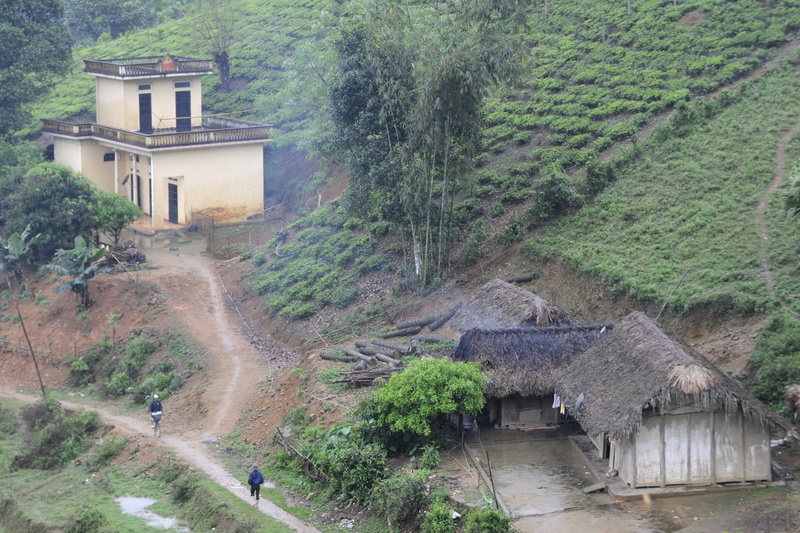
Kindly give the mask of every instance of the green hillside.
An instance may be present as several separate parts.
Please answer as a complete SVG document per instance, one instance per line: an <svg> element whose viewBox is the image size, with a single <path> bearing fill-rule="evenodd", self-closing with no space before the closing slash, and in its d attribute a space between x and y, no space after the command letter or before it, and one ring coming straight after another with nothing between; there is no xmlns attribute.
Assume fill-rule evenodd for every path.
<svg viewBox="0 0 800 533"><path fill-rule="evenodd" d="M429 209L435 228L439 217L455 224L445 232L430 232L432 243L446 235L453 243L447 264L422 283L435 286L518 242L520 254L533 261L564 259L578 272L598 276L614 293L631 295L644 304L666 301L673 316L700 309L716 313L757 313L787 307L800 312L795 296L800 290L796 273L797 227L783 216L779 191L770 195L762 218L757 207L779 169L789 173L800 151L796 134L799 111L798 52L792 47L800 24L800 1L638 0L629 3L567 0L551 3L546 17L541 3L525 4L527 25L507 26L521 52L517 78L494 87L482 105L483 149L464 178L445 193L441 174L434 173L426 190L433 203L451 192L454 208L448 214ZM283 143L312 150L321 161L351 164L385 140L365 134L362 144L338 150L326 100L332 87L348 72L334 45L342 28L358 20L367 26L396 13L388 4L334 3L318 1L240 0L231 4L238 17L231 52L232 92L221 92L217 75L204 81L205 113L235 113L244 118L275 123L283 133ZM299 320L329 305L345 308L359 300L356 279L376 269L394 269L400 289L414 287L408 230L401 217L390 221L374 210L358 213L346 197L291 225L291 237L280 259L268 254L276 245L247 253L255 258L250 280L268 308ZM189 18L75 51L75 70L35 112L41 118L93 112L93 79L81 73L81 59L147 56L167 52L194 57L206 53ZM432 45L425 40L402 42L452 20L423 1L399 3L408 32L393 35L411 54ZM406 184L386 175L368 193L369 202L405 190ZM387 48L375 32L365 34L366 52L376 62ZM784 168L776 167L780 140L786 140ZM771 293L764 277L767 270L775 280Z"/></svg>

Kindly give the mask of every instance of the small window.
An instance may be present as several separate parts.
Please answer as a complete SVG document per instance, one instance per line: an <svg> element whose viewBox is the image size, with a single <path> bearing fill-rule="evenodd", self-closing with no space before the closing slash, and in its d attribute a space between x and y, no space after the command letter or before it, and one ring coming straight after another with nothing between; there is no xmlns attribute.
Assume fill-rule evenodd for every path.
<svg viewBox="0 0 800 533"><path fill-rule="evenodd" d="M174 85L175 88L187 88L191 86L190 82L186 81L188 82L175 82Z"/></svg>
<svg viewBox="0 0 800 533"><path fill-rule="evenodd" d="M103 157L103 161L106 162L111 162L115 161L115 153L111 152L109 153L104 153Z"/></svg>
<svg viewBox="0 0 800 533"><path fill-rule="evenodd" d="M138 88L140 91L149 90L151 89L151 85L149 84L141 84L143 85L139 85Z"/></svg>

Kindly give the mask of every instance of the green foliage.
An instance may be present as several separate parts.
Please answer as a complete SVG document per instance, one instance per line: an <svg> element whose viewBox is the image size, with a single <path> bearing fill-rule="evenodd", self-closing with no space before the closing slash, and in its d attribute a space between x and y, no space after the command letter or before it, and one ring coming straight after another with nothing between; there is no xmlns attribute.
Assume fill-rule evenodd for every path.
<svg viewBox="0 0 800 533"><path fill-rule="evenodd" d="M757 397L778 413L789 415L788 409L783 399L783 390L787 385L800 382L800 322L786 311L777 311L769 316L765 325L759 333L755 343L754 350L749 360L755 370L748 382L748 388Z"/></svg>
<svg viewBox="0 0 800 533"><path fill-rule="evenodd" d="M800 165L795 165L787 177L783 190L784 209L786 216L792 219L797 219L800 212Z"/></svg>
<svg viewBox="0 0 800 533"><path fill-rule="evenodd" d="M71 62L71 41L63 21L63 11L61 3L56 0L9 0L4 3L2 10L3 31L0 37L0 112L0 137L22 126L29 117L28 105L40 98L68 72Z"/></svg>
<svg viewBox="0 0 800 533"><path fill-rule="evenodd" d="M103 531L105 527L109 524L108 518L98 509L84 505L82 505L78 510L71 523L64 529L64 533L97 533Z"/></svg>
<svg viewBox="0 0 800 533"><path fill-rule="evenodd" d="M438 449L432 446L425 446L421 460L421 464L423 468L428 470L432 470L437 467L440 461L440 455Z"/></svg>
<svg viewBox="0 0 800 533"><path fill-rule="evenodd" d="M285 415L282 420L282 425L290 425L294 426L298 429L302 429L308 426L312 419L307 413L307 406L299 406L294 408Z"/></svg>
<svg viewBox="0 0 800 533"><path fill-rule="evenodd" d="M54 291L57 295L70 290L80 297L80 310L86 310L92 303L89 291L89 280L99 273L107 271L107 269L93 264L105 255L106 249L87 245L83 237L77 236L74 241L74 249L59 249L56 253L54 259L57 263L47 267L61 275L75 276L71 279L57 286Z"/></svg>
<svg viewBox="0 0 800 533"><path fill-rule="evenodd" d="M40 402L23 407L20 414L28 429L27 446L25 452L14 460L14 467L48 469L57 468L74 459L85 450L93 433L99 426L99 414L94 411L86 411L80 410L70 414L64 411L59 403L48 398L44 403Z"/></svg>
<svg viewBox="0 0 800 533"><path fill-rule="evenodd" d="M465 533L509 533L513 531L511 527L511 519L501 512L494 509L482 509L470 511L466 518L466 524Z"/></svg>
<svg viewBox="0 0 800 533"><path fill-rule="evenodd" d="M379 424L392 431L401 433L407 431L420 436L426 437L431 435L433 422L438 416L456 413L474 414L479 412L483 403L482 388L485 379L476 365L439 359L412 361L403 372L392 376L386 386L373 392Z"/></svg>
<svg viewBox="0 0 800 533"><path fill-rule="evenodd" d="M425 480L412 473L404 471L378 481L374 486L371 497L372 505L377 513L386 517L395 525L410 525L415 521L417 516L425 507L427 503Z"/></svg>
<svg viewBox="0 0 800 533"><path fill-rule="evenodd" d="M431 504L426 513L420 529L421 533L456 533L456 525L452 515L452 510L446 502L442 501L438 501Z"/></svg>
<svg viewBox="0 0 800 533"><path fill-rule="evenodd" d="M540 223L550 218L564 214L570 207L578 202L579 196L570 180L559 166L551 165L544 171L540 180L536 182L534 200L529 209L529 214L534 223Z"/></svg>
<svg viewBox="0 0 800 533"><path fill-rule="evenodd" d="M53 163L41 163L23 173L0 174L0 233L7 235L22 231L29 225L31 233L42 234L33 247L34 258L38 261L48 260L56 249L71 244L76 236L81 236L86 240L90 239L96 228L92 213L92 208L95 191L91 183L65 166Z"/></svg>
<svg viewBox="0 0 800 533"><path fill-rule="evenodd" d="M18 427L18 421L16 415L12 410L2 407L0 407L0 434L8 436L14 435L17 431Z"/></svg>
<svg viewBox="0 0 800 533"><path fill-rule="evenodd" d="M94 472L104 467L115 457L120 454L128 443L127 439L113 439L104 443L97 448L92 456L87 463L87 465L90 471Z"/></svg>
<svg viewBox="0 0 800 533"><path fill-rule="evenodd" d="M114 245L118 244L119 238L123 229L143 214L142 210L136 204L119 194L102 191L97 190L92 208L94 220L98 232L107 232L112 236Z"/></svg>

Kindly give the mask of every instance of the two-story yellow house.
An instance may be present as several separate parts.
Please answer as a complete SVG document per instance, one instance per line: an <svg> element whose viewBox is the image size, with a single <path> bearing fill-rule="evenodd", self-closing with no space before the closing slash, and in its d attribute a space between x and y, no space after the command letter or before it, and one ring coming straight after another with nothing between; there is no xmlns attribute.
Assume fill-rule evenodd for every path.
<svg viewBox="0 0 800 533"><path fill-rule="evenodd" d="M54 160L80 172L104 191L121 193L140 206L149 219L152 230L163 229L167 223L188 225L196 212L211 215L218 220L240 220L263 212L264 169L263 144L271 140L272 126L217 116L202 116L201 77L212 73L212 60L168 56L105 60L85 60L84 72L96 77L96 119L43 119L43 131L54 135Z"/></svg>

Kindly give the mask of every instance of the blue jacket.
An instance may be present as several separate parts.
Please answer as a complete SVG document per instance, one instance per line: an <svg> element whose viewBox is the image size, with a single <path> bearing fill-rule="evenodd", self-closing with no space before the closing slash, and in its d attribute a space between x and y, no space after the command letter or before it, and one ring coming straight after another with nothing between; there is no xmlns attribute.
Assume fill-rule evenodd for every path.
<svg viewBox="0 0 800 533"><path fill-rule="evenodd" d="M160 401L158 400L151 400L150 404L148 409L150 413L157 412L161 412L162 410L162 406Z"/></svg>
<svg viewBox="0 0 800 533"><path fill-rule="evenodd" d="M253 485L258 485L264 483L264 479L262 473L257 470L253 470L249 475L248 480L248 484Z"/></svg>

